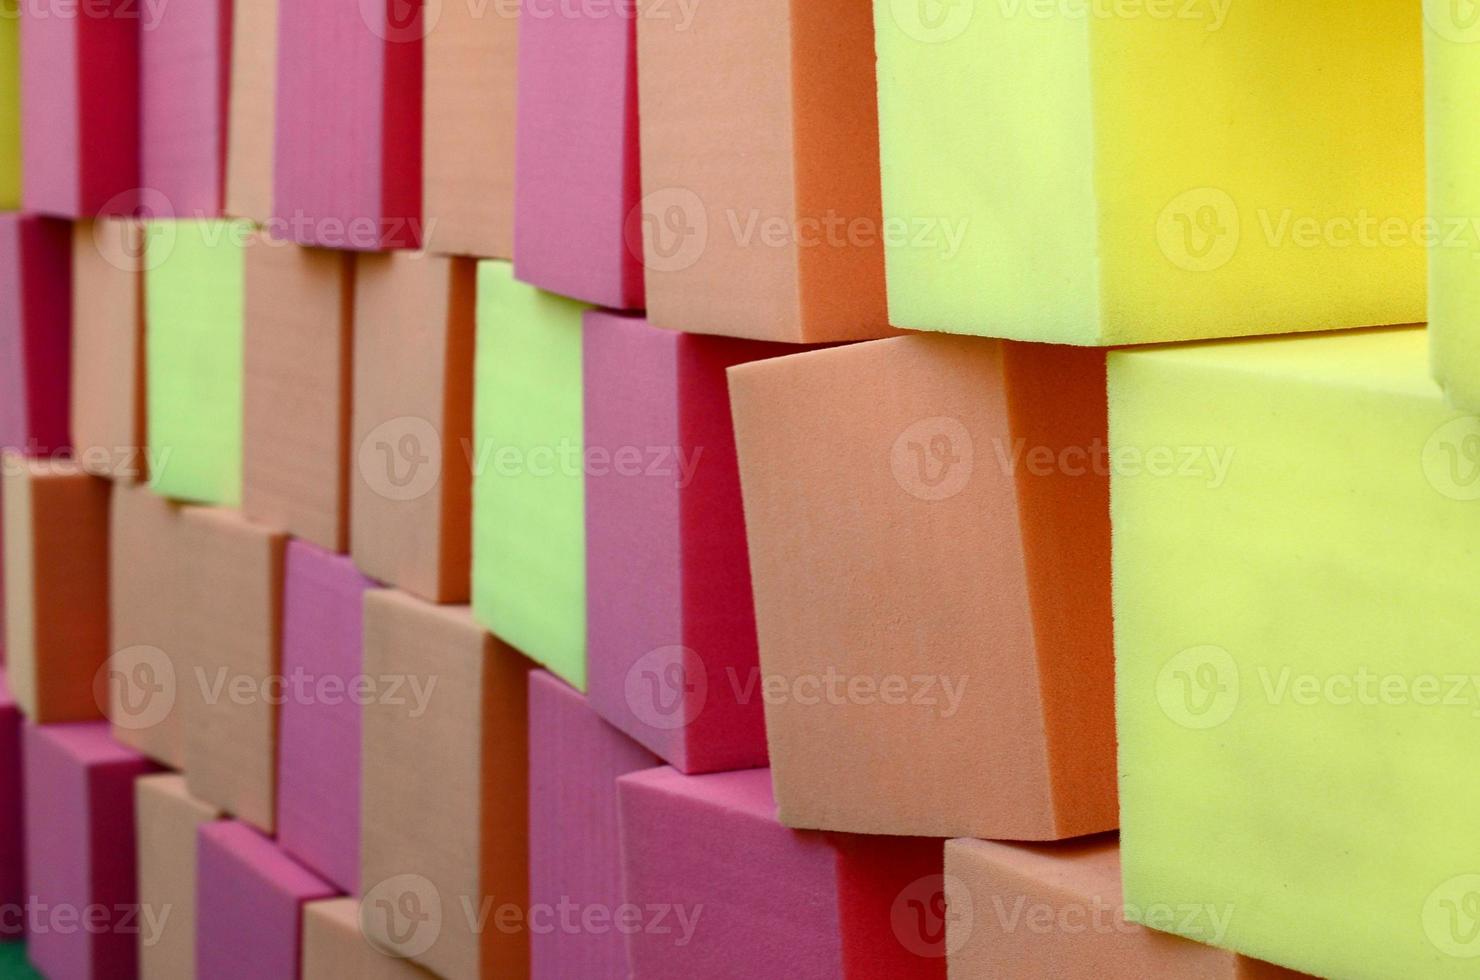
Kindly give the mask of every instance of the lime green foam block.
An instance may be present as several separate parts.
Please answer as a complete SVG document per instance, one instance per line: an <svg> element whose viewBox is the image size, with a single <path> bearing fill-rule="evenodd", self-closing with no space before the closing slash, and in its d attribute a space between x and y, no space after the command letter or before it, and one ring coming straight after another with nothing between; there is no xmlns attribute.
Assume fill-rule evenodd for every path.
<svg viewBox="0 0 1480 980"><path fill-rule="evenodd" d="M1216 909L1228 918L1227 947L1319 976L1363 980L1475 977L1480 969L1480 779L1475 772L1480 753L1480 608L1473 582L1480 555L1480 420L1448 408L1428 373L1425 331L1406 328L1113 352L1109 356L1114 593L1122 843L1126 903L1139 908ZM1174 914L1162 928L1182 929Z"/></svg>
<svg viewBox="0 0 1480 980"><path fill-rule="evenodd" d="M582 315L587 306L516 281L507 262L479 262L475 372L472 606L475 618L499 637L584 691L586 680L586 625L582 333Z"/></svg>
<svg viewBox="0 0 1480 980"><path fill-rule="evenodd" d="M1344 0L874 0L889 319L895 326L1084 345L1109 345L1423 321L1424 311L1422 57L1419 16L1411 0L1369 0L1357 10Z"/></svg>
<svg viewBox="0 0 1480 980"><path fill-rule="evenodd" d="M241 492L243 349L243 290L245 242L250 226L244 222L211 220L151 221L146 228L145 263L147 430L152 460L151 485L162 496L233 507L239 504Z"/></svg>
<svg viewBox="0 0 1480 980"><path fill-rule="evenodd" d="M1434 376L1453 403L1472 412L1480 412L1480 133L1474 122L1480 106L1480 18L1456 20L1465 7L1452 0L1424 0L1427 139L1430 213L1436 230L1429 247L1429 322Z"/></svg>
<svg viewBox="0 0 1480 980"><path fill-rule="evenodd" d="M0 0L0 211L19 209L21 196L21 173L20 78L19 49L19 0Z"/></svg>

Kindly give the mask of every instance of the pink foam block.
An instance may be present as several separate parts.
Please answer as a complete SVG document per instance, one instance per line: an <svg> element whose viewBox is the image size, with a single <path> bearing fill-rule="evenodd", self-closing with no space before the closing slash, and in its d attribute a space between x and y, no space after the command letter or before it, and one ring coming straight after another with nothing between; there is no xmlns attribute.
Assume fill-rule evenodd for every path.
<svg viewBox="0 0 1480 980"><path fill-rule="evenodd" d="M153 6L132 0L89 0L85 3L29 2L21 3L21 87L23 202L26 209L77 218L103 213L123 215L135 208L139 183L139 37L142 20Z"/></svg>
<svg viewBox="0 0 1480 980"><path fill-rule="evenodd" d="M273 212L282 226L273 232L302 244L365 250L416 247L421 239L421 119L423 4L397 0L296 0L280 3Z"/></svg>
<svg viewBox="0 0 1480 980"><path fill-rule="evenodd" d="M214 217L221 212L224 189L224 167L231 42L231 0L193 0L187 3L167 3L159 6L157 18L141 34L141 74L140 139L142 184L178 217ZM140 202L147 209L158 205L147 199Z"/></svg>
<svg viewBox="0 0 1480 980"><path fill-rule="evenodd" d="M603 18L561 3L526 9L519 19L514 261L516 277L542 288L607 307L637 309L644 307L636 91L635 4L616 3Z"/></svg>
<svg viewBox="0 0 1480 980"><path fill-rule="evenodd" d="M16 449L30 455L43 455L69 446L71 278L71 232L68 223L35 215L0 214L0 447Z"/></svg>
<svg viewBox="0 0 1480 980"><path fill-rule="evenodd" d="M106 721L39 726L23 723L25 853L29 891L27 915L28 955L37 968L51 980L128 980L136 975L137 943L149 920L137 907L133 780L157 768L144 756L111 739ZM163 910L145 910L157 921Z"/></svg>
<svg viewBox="0 0 1480 980"><path fill-rule="evenodd" d="M615 930L561 928L558 912L562 902L595 909L614 909L622 900L616 777L659 764L654 756L601 720L578 692L546 671L533 671L529 681L530 771L529 807L530 908L542 916L555 909L554 928L531 929L532 977L550 980L572 977L615 977L627 975L625 946L622 934Z"/></svg>
<svg viewBox="0 0 1480 980"><path fill-rule="evenodd" d="M282 659L285 697L281 710L278 757L277 830L282 849L348 893L357 891L359 857L360 715L363 692L357 694L357 678L362 677L361 656L363 593L376 584L358 572L348 557L335 555L296 539L288 544L285 565Z"/></svg>
<svg viewBox="0 0 1480 980"><path fill-rule="evenodd" d="M910 838L853 837L791 830L777 823L768 769L688 776L666 767L624 775L618 781L625 904L641 909L643 927L628 932L630 974L649 980L682 980L793 976L824 980L943 980L945 973L944 927L920 933L905 914L917 902L934 909L942 887L942 842Z"/></svg>
<svg viewBox="0 0 1480 980"><path fill-rule="evenodd" d="M301 942L301 905L306 902L335 896L335 889L294 861L265 836L238 821L215 821L201 824L197 836L196 976L210 980L251 980L298 977Z"/></svg>
<svg viewBox="0 0 1480 980"><path fill-rule="evenodd" d="M798 351L794 346L670 332L649 326L643 319L590 311L585 318L583 341L587 466L588 690L592 705L603 717L686 773L766 766L767 757L749 565L725 370L729 365Z"/></svg>
<svg viewBox="0 0 1480 980"><path fill-rule="evenodd" d="M9 691L3 669L0 669L0 941L16 938L24 932L24 919L14 913L24 907L25 897L24 825L22 801L23 786L21 732L22 716Z"/></svg>

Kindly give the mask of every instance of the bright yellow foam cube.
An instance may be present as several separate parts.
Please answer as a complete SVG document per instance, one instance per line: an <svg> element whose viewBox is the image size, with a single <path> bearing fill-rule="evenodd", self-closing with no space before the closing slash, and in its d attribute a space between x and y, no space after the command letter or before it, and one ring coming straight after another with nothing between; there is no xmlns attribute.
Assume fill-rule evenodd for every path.
<svg viewBox="0 0 1480 980"><path fill-rule="evenodd" d="M1417 322L1424 317L1423 77L1420 15L1407 0L875 0L882 172L890 321L897 326L1038 341L1107 345Z"/></svg>

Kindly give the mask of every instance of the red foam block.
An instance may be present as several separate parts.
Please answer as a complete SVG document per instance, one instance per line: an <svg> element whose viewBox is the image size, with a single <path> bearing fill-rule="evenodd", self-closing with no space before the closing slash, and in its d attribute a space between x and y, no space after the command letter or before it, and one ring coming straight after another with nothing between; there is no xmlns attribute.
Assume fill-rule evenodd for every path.
<svg viewBox="0 0 1480 980"><path fill-rule="evenodd" d="M44 455L69 446L71 284L71 232L68 223L31 214L0 214L0 447L14 449L29 455Z"/></svg>

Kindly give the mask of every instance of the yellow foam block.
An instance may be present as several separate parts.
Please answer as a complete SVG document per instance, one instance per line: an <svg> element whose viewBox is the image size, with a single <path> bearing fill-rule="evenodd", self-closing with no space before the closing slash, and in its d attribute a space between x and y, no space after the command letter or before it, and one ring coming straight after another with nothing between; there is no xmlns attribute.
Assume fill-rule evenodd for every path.
<svg viewBox="0 0 1480 980"><path fill-rule="evenodd" d="M890 322L898 326L1089 346L1420 321L1424 306L1422 77L1419 14L1407 0L1372 0L1355 7L1340 0L961 0L953 3L875 0L881 149Z"/></svg>

